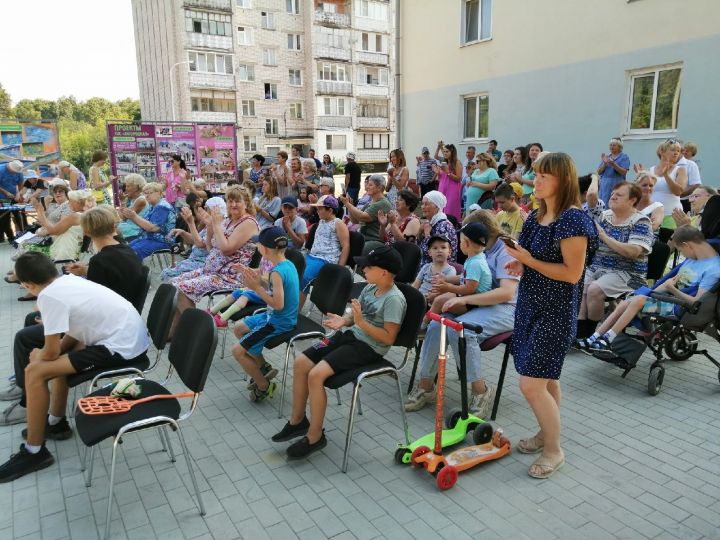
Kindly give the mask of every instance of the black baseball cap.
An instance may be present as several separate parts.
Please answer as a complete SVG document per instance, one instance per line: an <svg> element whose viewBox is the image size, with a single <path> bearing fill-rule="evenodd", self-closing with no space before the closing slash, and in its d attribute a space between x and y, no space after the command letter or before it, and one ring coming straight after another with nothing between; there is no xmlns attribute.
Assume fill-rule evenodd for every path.
<svg viewBox="0 0 720 540"><path fill-rule="evenodd" d="M459 231L471 241L477 244L484 246L487 244L489 234L487 228L482 223L476 222L472 222L463 226Z"/></svg>
<svg viewBox="0 0 720 540"><path fill-rule="evenodd" d="M281 203L284 207L285 205L289 206L293 206L291 207L296 208L298 207L298 202L296 198L292 196L287 196L283 198L282 197Z"/></svg>
<svg viewBox="0 0 720 540"><path fill-rule="evenodd" d="M272 249L279 249L286 248L289 242L288 237L284 229L278 226L274 226L265 229L251 239L252 242L259 243L265 247Z"/></svg>
<svg viewBox="0 0 720 540"><path fill-rule="evenodd" d="M435 235L431 236L427 244L428 248L436 241L439 240L447 243L451 245L452 245L450 239L447 237L443 235Z"/></svg>
<svg viewBox="0 0 720 540"><path fill-rule="evenodd" d="M394 275L398 274L402 268L403 264L402 258L399 252L390 246L382 246L370 251L366 256L355 257L355 263L361 267L375 266L386 270Z"/></svg>

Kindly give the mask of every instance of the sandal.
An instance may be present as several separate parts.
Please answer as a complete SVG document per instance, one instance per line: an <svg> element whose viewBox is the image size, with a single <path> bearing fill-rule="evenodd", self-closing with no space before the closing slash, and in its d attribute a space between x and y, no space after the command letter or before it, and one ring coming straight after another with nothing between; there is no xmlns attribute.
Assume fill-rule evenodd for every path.
<svg viewBox="0 0 720 540"><path fill-rule="evenodd" d="M563 455L559 461L553 462L548 458L544 456L540 456L530 467L528 471L528 475L537 479L546 479L550 477L566 463Z"/></svg>
<svg viewBox="0 0 720 540"><path fill-rule="evenodd" d="M518 451L525 454L533 454L541 452L544 448L544 441L536 435L526 439L519 440L517 447Z"/></svg>

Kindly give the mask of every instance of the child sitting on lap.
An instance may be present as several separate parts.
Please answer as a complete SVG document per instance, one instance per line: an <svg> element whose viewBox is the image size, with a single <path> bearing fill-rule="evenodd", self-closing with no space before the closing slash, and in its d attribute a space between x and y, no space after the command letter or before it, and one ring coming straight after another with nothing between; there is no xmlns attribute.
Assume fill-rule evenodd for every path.
<svg viewBox="0 0 720 540"><path fill-rule="evenodd" d="M292 458L303 457L326 446L323 424L327 403L324 382L334 375L363 366L380 362L395 341L405 315L406 299L394 283L395 275L402 269L402 260L400 255L393 247L383 246L371 251L366 257L356 257L355 262L364 268L367 283L358 300L352 300L352 312L344 316L328 314L323 325L337 332L319 341L296 357L294 365L293 404L292 415L282 430L271 438L276 442L288 441L298 437L304 437L287 448L287 455ZM310 402L310 420L305 416L308 397Z"/></svg>
<svg viewBox="0 0 720 540"><path fill-rule="evenodd" d="M290 331L296 326L299 303L299 278L295 265L284 257L289 239L282 228L273 226L262 231L258 236L253 238L262 256L274 265L269 275L269 290L265 291L265 285L257 272L243 265L237 265L236 269L242 274L244 283L249 291L257 295L268 307L268 311L244 318L235 326L234 331L240 342L233 349L233 355L252 379L249 385L251 392L250 397L251 401L261 401L273 395L276 385L271 379L278 373L263 357L262 351L266 342L277 335Z"/></svg>
<svg viewBox="0 0 720 540"><path fill-rule="evenodd" d="M425 297L428 303L432 302L439 293L433 291L433 279L435 275L440 275L444 277L453 277L457 275L455 268L447 262L451 254L451 245L450 240L443 236L434 236L430 238L428 245L428 253L433 261L422 265L412 286L420 291Z"/></svg>

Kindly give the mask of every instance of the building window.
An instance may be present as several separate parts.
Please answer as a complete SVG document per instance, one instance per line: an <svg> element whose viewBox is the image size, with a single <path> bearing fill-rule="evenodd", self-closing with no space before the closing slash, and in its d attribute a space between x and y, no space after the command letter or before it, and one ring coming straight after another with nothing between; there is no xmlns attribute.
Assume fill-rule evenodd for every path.
<svg viewBox="0 0 720 540"><path fill-rule="evenodd" d="M244 64L238 64L238 76L241 81L255 81L255 76L254 65Z"/></svg>
<svg viewBox="0 0 720 540"><path fill-rule="evenodd" d="M491 37L491 22L492 0L462 0L464 4L462 16L462 43L465 44L490 39Z"/></svg>
<svg viewBox="0 0 720 540"><path fill-rule="evenodd" d="M251 8L251 0L236 0L236 3L237 7L248 9Z"/></svg>
<svg viewBox="0 0 720 540"><path fill-rule="evenodd" d="M297 69L289 69L289 84L294 86L298 86L302 85L302 77L301 70Z"/></svg>
<svg viewBox="0 0 720 540"><path fill-rule="evenodd" d="M379 34L367 33L361 33L361 51L384 53L386 52L386 39L383 35Z"/></svg>
<svg viewBox="0 0 720 540"><path fill-rule="evenodd" d="M289 111L291 119L303 119L303 104L299 102L295 103L289 103Z"/></svg>
<svg viewBox="0 0 720 540"><path fill-rule="evenodd" d="M368 133L363 135L363 149L389 149L389 134L372 134Z"/></svg>
<svg viewBox="0 0 720 540"><path fill-rule="evenodd" d="M278 135L278 119L266 119L265 124L265 131L266 135Z"/></svg>
<svg viewBox="0 0 720 540"><path fill-rule="evenodd" d="M324 63L319 65L318 76L319 80L328 81L350 82L350 75L345 65Z"/></svg>
<svg viewBox="0 0 720 540"><path fill-rule="evenodd" d="M287 34L287 45L289 50L301 51L301 36L298 34Z"/></svg>
<svg viewBox="0 0 720 540"><path fill-rule="evenodd" d="M387 21L388 14L387 7L387 3L380 2L369 0L359 0L358 2L354 2L356 5L356 15L363 17L366 17L378 20Z"/></svg>
<svg viewBox="0 0 720 540"><path fill-rule="evenodd" d="M480 139L488 137L488 122L489 100L488 95L478 95L474 96L469 96L464 98L464 139Z"/></svg>
<svg viewBox="0 0 720 540"><path fill-rule="evenodd" d="M326 137L326 150L346 150L346 135L332 135L328 134Z"/></svg>
<svg viewBox="0 0 720 540"><path fill-rule="evenodd" d="M255 104L254 100L242 100L241 104L242 110L242 116L248 116L255 117Z"/></svg>
<svg viewBox="0 0 720 540"><path fill-rule="evenodd" d="M384 68L371 67L367 66L358 66L357 70L358 72L358 84L369 85L388 86L388 78L389 74L388 69Z"/></svg>
<svg viewBox="0 0 720 540"><path fill-rule="evenodd" d="M235 94L216 91L195 91L191 96L191 110L197 112L226 112L235 113Z"/></svg>
<svg viewBox="0 0 720 540"><path fill-rule="evenodd" d="M299 6L300 0L286 0L286 11L291 14L299 14Z"/></svg>
<svg viewBox="0 0 720 540"><path fill-rule="evenodd" d="M261 28L269 30L276 30L275 19L275 14L272 12L261 11Z"/></svg>
<svg viewBox="0 0 720 540"><path fill-rule="evenodd" d="M364 100L359 102L358 107L358 116L365 118L388 118L388 102L385 100Z"/></svg>
<svg viewBox="0 0 720 540"><path fill-rule="evenodd" d="M631 73L630 81L629 118L628 133L646 133L670 131L677 129L681 84L681 66L677 65L658 68L653 68Z"/></svg>
<svg viewBox="0 0 720 540"><path fill-rule="evenodd" d="M321 115L328 116L342 116L349 115L349 107L346 98L325 97L320 99L320 103L319 110Z"/></svg>
<svg viewBox="0 0 720 540"><path fill-rule="evenodd" d="M238 45L253 45L252 34L252 29L253 28L249 27L237 26L238 36Z"/></svg>
<svg viewBox="0 0 720 540"><path fill-rule="evenodd" d="M195 33L199 33L212 35L231 36L231 16L229 15L197 11L193 10L185 10L185 17L186 31Z"/></svg>
<svg viewBox="0 0 720 540"><path fill-rule="evenodd" d="M265 100L278 100L277 93L277 84L271 83L264 83L264 94Z"/></svg>
<svg viewBox="0 0 720 540"><path fill-rule="evenodd" d="M257 136L243 136L243 147L245 152L257 152Z"/></svg>
<svg viewBox="0 0 720 540"><path fill-rule="evenodd" d="M321 5L321 10L326 13L337 13L337 7L335 4L328 2L322 2Z"/></svg>
<svg viewBox="0 0 720 540"><path fill-rule="evenodd" d="M203 53L192 51L188 51L189 66L189 70L193 71L211 73L218 73L233 74L233 60L231 55L218 54L214 53Z"/></svg>
<svg viewBox="0 0 720 540"><path fill-rule="evenodd" d="M273 66L277 65L276 50L274 49L269 49L265 48L267 49L263 49L263 65Z"/></svg>

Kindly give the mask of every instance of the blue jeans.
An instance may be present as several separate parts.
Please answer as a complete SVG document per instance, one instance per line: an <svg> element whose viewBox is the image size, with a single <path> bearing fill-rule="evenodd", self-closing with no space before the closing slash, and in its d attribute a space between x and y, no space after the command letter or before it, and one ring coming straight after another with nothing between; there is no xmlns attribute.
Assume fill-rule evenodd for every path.
<svg viewBox="0 0 720 540"><path fill-rule="evenodd" d="M457 320L481 325L484 330L479 334L469 331L465 331L466 341L466 355L467 377L468 382L482 381L481 372L481 353L480 344L487 339L495 335L514 330L515 306L508 304L497 304L499 305L477 307L462 315L457 317ZM433 378L437 370L437 358L439 353L440 339L440 324L435 321L431 321L428 327L421 351L420 360L420 378ZM459 347L458 332L447 327L447 342L452 349L454 358L459 367Z"/></svg>
<svg viewBox="0 0 720 540"><path fill-rule="evenodd" d="M356 204L358 200L360 188L359 187L355 188L351 187L347 187L346 190L347 195L352 199L354 204Z"/></svg>

